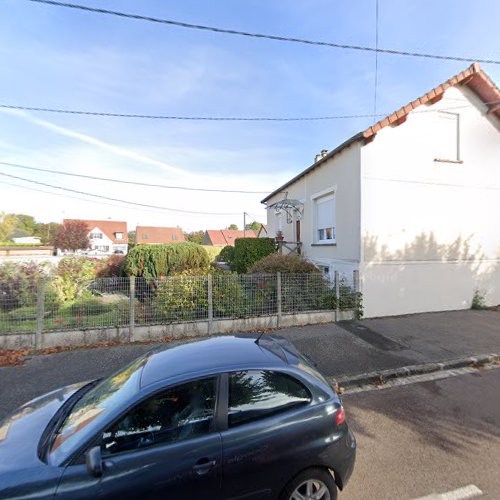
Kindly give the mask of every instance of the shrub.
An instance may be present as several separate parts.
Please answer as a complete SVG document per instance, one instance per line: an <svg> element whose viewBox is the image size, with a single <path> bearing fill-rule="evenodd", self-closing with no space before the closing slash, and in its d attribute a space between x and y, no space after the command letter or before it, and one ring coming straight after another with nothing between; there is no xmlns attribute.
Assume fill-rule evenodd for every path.
<svg viewBox="0 0 500 500"><path fill-rule="evenodd" d="M45 266L34 262L16 263L7 262L0 265L0 310L8 311L25 306L31 306L36 304L36 287L38 282L46 273Z"/></svg>
<svg viewBox="0 0 500 500"><path fill-rule="evenodd" d="M231 270L235 271L242 274L248 272L252 265L264 257L275 252L275 243L273 238L236 238L235 243L234 252L231 265Z"/></svg>
<svg viewBox="0 0 500 500"><path fill-rule="evenodd" d="M167 321L174 321L206 319L208 310L208 282L207 275L209 271L213 276L213 318L232 317L241 317L245 315L244 307L244 296L239 276L235 274L221 271L206 270L202 273L195 271L187 271L182 274L159 280L156 285L156 289L151 303L152 309L156 312L155 316Z"/></svg>
<svg viewBox="0 0 500 500"><path fill-rule="evenodd" d="M227 246L223 247L222 249L217 257L217 261L226 263L230 266L232 262L234 257L234 252L235 250L233 246Z"/></svg>
<svg viewBox="0 0 500 500"><path fill-rule="evenodd" d="M211 263L217 260L219 255L223 249L220 247L218 247L210 245L202 245L205 250L206 250L209 257L209 259Z"/></svg>
<svg viewBox="0 0 500 500"><path fill-rule="evenodd" d="M484 294L480 292L477 288L474 292L471 305L471 309L476 310L481 310L486 308L486 304Z"/></svg>
<svg viewBox="0 0 500 500"><path fill-rule="evenodd" d="M189 270L202 270L207 269L210 263L207 251L200 245L187 242L182 243L159 245L139 245L131 250L126 256L124 266L124 272L130 276L138 276L148 278L154 278L176 274Z"/></svg>
<svg viewBox="0 0 500 500"><path fill-rule="evenodd" d="M83 296L90 296L91 294L89 287L95 276L96 262L82 257L63 257L55 270L52 285L59 299L64 302L71 301Z"/></svg>
<svg viewBox="0 0 500 500"><path fill-rule="evenodd" d="M265 257L256 262L249 270L250 273L267 274L274 274L278 272L287 273L293 273L297 274L302 273L321 273L315 265L298 255L287 255L273 254Z"/></svg>
<svg viewBox="0 0 500 500"><path fill-rule="evenodd" d="M96 271L96 276L102 278L114 277L118 277L123 276L123 268L125 260L125 255L112 255L107 258L102 260L97 264Z"/></svg>

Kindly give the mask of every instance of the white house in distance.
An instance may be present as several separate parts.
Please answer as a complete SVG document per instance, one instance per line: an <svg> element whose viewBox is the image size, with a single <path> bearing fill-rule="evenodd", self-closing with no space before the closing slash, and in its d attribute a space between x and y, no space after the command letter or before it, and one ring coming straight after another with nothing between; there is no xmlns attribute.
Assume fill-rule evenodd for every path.
<svg viewBox="0 0 500 500"><path fill-rule="evenodd" d="M262 200L268 207L269 236L281 230L286 241L302 241L302 254L331 274L336 270L350 275L353 270L359 270L365 317L469 308L475 291L483 296L487 305L500 304L500 91L477 63L346 141L332 151L318 155L314 164ZM276 209L284 199L290 208L277 214Z"/></svg>
<svg viewBox="0 0 500 500"><path fill-rule="evenodd" d="M128 248L127 224L125 221L99 220L80 220L86 223L88 230L88 236L90 244L89 251L97 256L103 255L120 254L127 254ZM68 221L64 219L63 223Z"/></svg>

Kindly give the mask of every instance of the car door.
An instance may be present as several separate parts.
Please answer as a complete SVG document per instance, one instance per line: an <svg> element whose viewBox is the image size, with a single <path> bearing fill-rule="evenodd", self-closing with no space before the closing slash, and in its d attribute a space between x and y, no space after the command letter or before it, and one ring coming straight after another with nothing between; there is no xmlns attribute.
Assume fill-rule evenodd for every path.
<svg viewBox="0 0 500 500"><path fill-rule="evenodd" d="M220 499L221 465L222 454L221 437L215 428L217 377L211 377L178 385L161 391L142 401L106 429L98 439L103 462L102 476L97 479L91 477L82 463L68 466L58 489L57 498L99 497L104 498L134 498L149 499L180 498L216 500Z"/></svg>
<svg viewBox="0 0 500 500"><path fill-rule="evenodd" d="M236 498L255 499L276 498L279 492L292 476L302 469L302 464L307 462L308 444L315 434L314 423L307 420L313 410L310 406L311 395L308 389L299 381L287 374L274 371L260 370L249 370L229 373L228 422L228 428L222 432L223 452L223 498L230 499Z"/></svg>

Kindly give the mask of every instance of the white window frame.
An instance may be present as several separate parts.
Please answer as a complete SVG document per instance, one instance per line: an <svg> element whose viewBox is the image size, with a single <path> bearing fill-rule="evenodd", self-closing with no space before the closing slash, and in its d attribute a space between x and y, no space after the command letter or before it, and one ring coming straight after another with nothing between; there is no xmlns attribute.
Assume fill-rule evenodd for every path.
<svg viewBox="0 0 500 500"><path fill-rule="evenodd" d="M103 233L101 232L93 232L89 234L90 239L103 239Z"/></svg>
<svg viewBox="0 0 500 500"><path fill-rule="evenodd" d="M441 110L438 110L437 115L437 121L438 127L437 136L439 141L441 138L439 133L440 117L443 117L443 115L447 115L447 118L450 119L455 118L456 136L456 148L452 158L446 158L436 157L434 161L451 162L461 162L460 139L460 113Z"/></svg>
<svg viewBox="0 0 500 500"><path fill-rule="evenodd" d="M312 228L313 230L312 240L314 245L331 245L337 243L336 234L336 199L337 189L336 185L311 195L312 212L313 220ZM317 226L317 204L320 199L327 201L333 200L335 212L334 213L334 224L332 228L332 239L320 239L319 234L320 229ZM325 230L325 236L326 234L326 230L331 228L320 228Z"/></svg>
<svg viewBox="0 0 500 500"><path fill-rule="evenodd" d="M123 238L123 232L117 232L116 231L115 236L117 240L122 240Z"/></svg>

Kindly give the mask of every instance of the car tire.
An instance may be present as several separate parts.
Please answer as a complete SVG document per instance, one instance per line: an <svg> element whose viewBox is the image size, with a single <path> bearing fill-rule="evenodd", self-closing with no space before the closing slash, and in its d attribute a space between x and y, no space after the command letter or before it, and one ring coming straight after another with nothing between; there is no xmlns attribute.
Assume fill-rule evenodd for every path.
<svg viewBox="0 0 500 500"><path fill-rule="evenodd" d="M333 477L329 471L321 468L310 468L300 473L287 484L280 496L280 500L294 500L294 493L301 493L295 497L300 499L302 494L303 499L314 498L318 498L318 500L337 500L337 488ZM325 493L321 496L317 497L320 488L325 488ZM316 496L307 496L307 490L308 486L310 492L316 495Z"/></svg>

